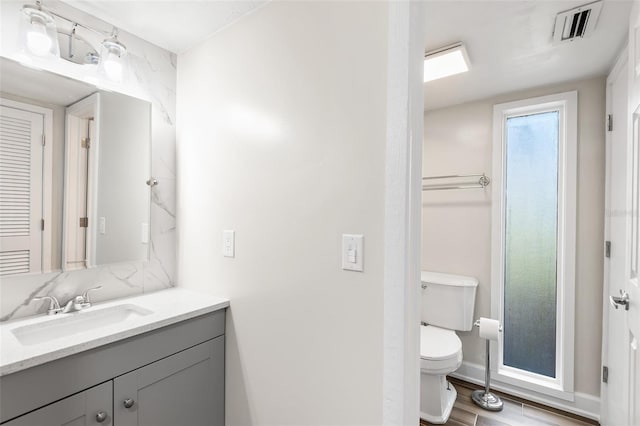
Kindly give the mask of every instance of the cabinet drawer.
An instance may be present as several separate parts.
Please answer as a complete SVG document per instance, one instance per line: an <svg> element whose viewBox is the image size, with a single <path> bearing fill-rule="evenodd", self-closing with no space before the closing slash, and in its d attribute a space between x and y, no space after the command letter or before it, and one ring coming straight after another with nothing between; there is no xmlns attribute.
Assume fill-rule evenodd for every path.
<svg viewBox="0 0 640 426"><path fill-rule="evenodd" d="M5 426L113 426L112 399L112 380L34 411L4 424ZM28 398L28 393L24 396Z"/></svg>

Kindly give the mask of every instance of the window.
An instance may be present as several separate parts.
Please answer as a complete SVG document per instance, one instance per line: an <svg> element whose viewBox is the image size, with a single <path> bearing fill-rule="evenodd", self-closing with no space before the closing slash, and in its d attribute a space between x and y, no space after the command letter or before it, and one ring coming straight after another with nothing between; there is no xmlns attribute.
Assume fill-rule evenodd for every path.
<svg viewBox="0 0 640 426"><path fill-rule="evenodd" d="M573 399L573 371L575 227L577 92L561 94L496 105L494 111L492 255L492 315L503 324L503 335L493 357L496 380L566 399Z"/></svg>

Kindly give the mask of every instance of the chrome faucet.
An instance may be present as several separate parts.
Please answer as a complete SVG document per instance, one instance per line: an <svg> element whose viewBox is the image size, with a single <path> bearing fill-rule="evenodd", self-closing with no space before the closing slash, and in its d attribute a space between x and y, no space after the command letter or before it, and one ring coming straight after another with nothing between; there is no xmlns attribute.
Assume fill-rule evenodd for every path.
<svg viewBox="0 0 640 426"><path fill-rule="evenodd" d="M39 297L35 297L31 300L36 301L49 299L50 303L49 307L47 311L47 315L54 315L59 313L63 311L56 297L52 296L43 296Z"/></svg>
<svg viewBox="0 0 640 426"><path fill-rule="evenodd" d="M91 307L91 302L89 296L90 291L101 289L101 285L86 290L82 295L77 295L67 302L64 307L61 307L56 297L52 296L47 296L35 297L31 300L35 301L48 299L51 302L47 311L47 315L54 315L60 313L68 313L75 312Z"/></svg>

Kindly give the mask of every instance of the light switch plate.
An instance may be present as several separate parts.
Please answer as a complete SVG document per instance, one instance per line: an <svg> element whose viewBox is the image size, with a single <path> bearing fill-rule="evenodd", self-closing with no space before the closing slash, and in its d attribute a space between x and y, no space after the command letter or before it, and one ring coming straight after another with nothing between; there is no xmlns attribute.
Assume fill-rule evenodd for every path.
<svg viewBox="0 0 640 426"><path fill-rule="evenodd" d="M223 230L223 256L228 257L235 257L235 238L234 234L235 234L233 230Z"/></svg>
<svg viewBox="0 0 640 426"><path fill-rule="evenodd" d="M342 239L342 269L345 270L363 272L363 260L364 256L363 247L363 235L355 234L343 234Z"/></svg>

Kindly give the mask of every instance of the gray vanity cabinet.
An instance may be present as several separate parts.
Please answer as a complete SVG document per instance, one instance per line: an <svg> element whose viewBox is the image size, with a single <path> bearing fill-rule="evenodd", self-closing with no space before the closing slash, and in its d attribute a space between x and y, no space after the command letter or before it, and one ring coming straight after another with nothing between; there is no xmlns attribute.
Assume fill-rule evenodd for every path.
<svg viewBox="0 0 640 426"><path fill-rule="evenodd" d="M209 341L114 379L114 422L116 426L216 426L224 424L224 365L220 361L224 356L224 336Z"/></svg>
<svg viewBox="0 0 640 426"><path fill-rule="evenodd" d="M34 411L2 425L11 426L92 426L96 425L113 426L112 407L112 382L109 381Z"/></svg>
<svg viewBox="0 0 640 426"><path fill-rule="evenodd" d="M120 341L0 377L0 425L5 426L202 426L224 426L225 313L222 309Z"/></svg>

